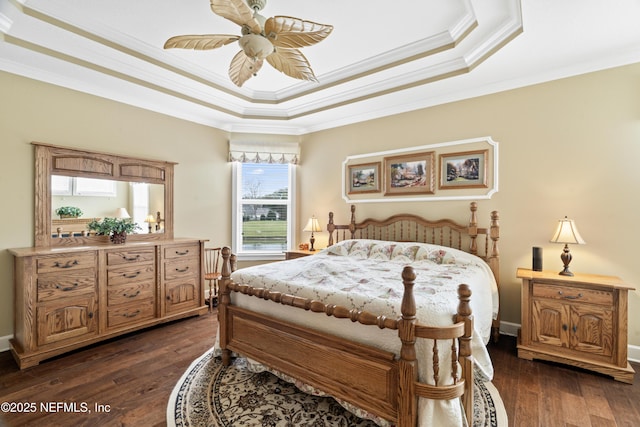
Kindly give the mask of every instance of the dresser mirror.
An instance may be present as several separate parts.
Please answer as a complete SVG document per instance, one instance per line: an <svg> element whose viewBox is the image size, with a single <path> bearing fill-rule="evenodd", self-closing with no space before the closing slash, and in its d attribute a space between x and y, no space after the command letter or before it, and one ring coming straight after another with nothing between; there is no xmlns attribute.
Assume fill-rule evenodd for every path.
<svg viewBox="0 0 640 427"><path fill-rule="evenodd" d="M35 150L35 221L35 246L70 246L107 243L105 236L96 236L86 227L89 222L107 217L130 217L140 227L127 241L173 239L173 167L175 163L73 149L34 142ZM57 214L58 208L71 206L77 208L83 213L78 217Z"/></svg>

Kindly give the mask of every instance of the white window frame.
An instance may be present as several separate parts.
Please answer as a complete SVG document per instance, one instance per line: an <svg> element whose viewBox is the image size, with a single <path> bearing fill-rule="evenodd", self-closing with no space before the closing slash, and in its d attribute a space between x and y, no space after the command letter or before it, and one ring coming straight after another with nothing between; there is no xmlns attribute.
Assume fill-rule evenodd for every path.
<svg viewBox="0 0 640 427"><path fill-rule="evenodd" d="M52 195L57 196L86 196L113 197L117 197L116 181L102 179L52 175Z"/></svg>
<svg viewBox="0 0 640 427"><path fill-rule="evenodd" d="M232 166L232 251L236 255L238 260L245 261L256 261L283 260L285 256L284 252L280 250L266 251L242 251L242 221L243 215L242 190L242 163L233 161ZM284 201L271 199L257 199L251 201L260 204L287 204L287 246L285 250L291 250L295 236L294 232L295 228L296 211L295 207L296 191L295 185L296 179L296 165L291 163L287 165L289 173L288 192L289 197L288 201Z"/></svg>

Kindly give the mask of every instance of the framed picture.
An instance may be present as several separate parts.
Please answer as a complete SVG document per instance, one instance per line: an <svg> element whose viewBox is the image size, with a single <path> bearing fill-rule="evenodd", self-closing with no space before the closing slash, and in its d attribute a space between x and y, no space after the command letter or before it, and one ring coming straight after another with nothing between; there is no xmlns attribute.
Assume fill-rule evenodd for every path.
<svg viewBox="0 0 640 427"><path fill-rule="evenodd" d="M487 188L487 164L488 150L473 151L443 154L440 155L440 172L439 189L480 188Z"/></svg>
<svg viewBox="0 0 640 427"><path fill-rule="evenodd" d="M380 177L380 172L381 162L370 163L353 165L348 165L347 170L347 180L348 192L349 194L381 192Z"/></svg>
<svg viewBox="0 0 640 427"><path fill-rule="evenodd" d="M385 195L424 194L432 194L434 190L435 167L434 152L432 151L389 157L384 157L385 189Z"/></svg>

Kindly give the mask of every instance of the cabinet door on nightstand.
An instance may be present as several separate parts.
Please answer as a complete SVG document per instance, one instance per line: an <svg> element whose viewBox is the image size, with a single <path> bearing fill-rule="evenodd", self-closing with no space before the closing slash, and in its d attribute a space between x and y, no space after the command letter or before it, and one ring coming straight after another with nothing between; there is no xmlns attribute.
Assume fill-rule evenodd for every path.
<svg viewBox="0 0 640 427"><path fill-rule="evenodd" d="M561 302L543 299L534 299L533 304L531 338L532 342L551 345L561 347L568 347L569 343L569 307Z"/></svg>
<svg viewBox="0 0 640 427"><path fill-rule="evenodd" d="M613 339L614 335L613 326L613 311L602 307L582 305L582 306L575 305L571 309L571 323L572 327L571 342L571 348L588 353L606 356L611 356L613 353Z"/></svg>

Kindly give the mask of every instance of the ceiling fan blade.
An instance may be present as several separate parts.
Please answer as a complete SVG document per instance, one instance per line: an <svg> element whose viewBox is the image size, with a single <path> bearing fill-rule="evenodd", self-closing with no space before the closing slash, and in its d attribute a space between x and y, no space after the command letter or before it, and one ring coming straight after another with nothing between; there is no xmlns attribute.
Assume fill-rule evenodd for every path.
<svg viewBox="0 0 640 427"><path fill-rule="evenodd" d="M240 36L230 35L183 35L171 37L164 43L164 49L176 48L200 50L208 50L215 49L233 42L239 40Z"/></svg>
<svg viewBox="0 0 640 427"><path fill-rule="evenodd" d="M213 12L241 26L246 26L255 34L260 34L262 30L260 23L254 16L253 12L244 0L210 0L211 8Z"/></svg>
<svg viewBox="0 0 640 427"><path fill-rule="evenodd" d="M298 49L279 48L266 58L269 64L279 71L291 77L296 79L313 81L317 82L315 75L306 58Z"/></svg>
<svg viewBox="0 0 640 427"><path fill-rule="evenodd" d="M256 74L261 68L263 64L263 60L255 60L249 57L241 49L234 57L231 62L229 69L229 76L234 84L240 87L250 78Z"/></svg>
<svg viewBox="0 0 640 427"><path fill-rule="evenodd" d="M313 45L325 39L333 31L333 26L308 21L293 17L283 16L276 16L266 20L264 33L276 47L296 48Z"/></svg>

